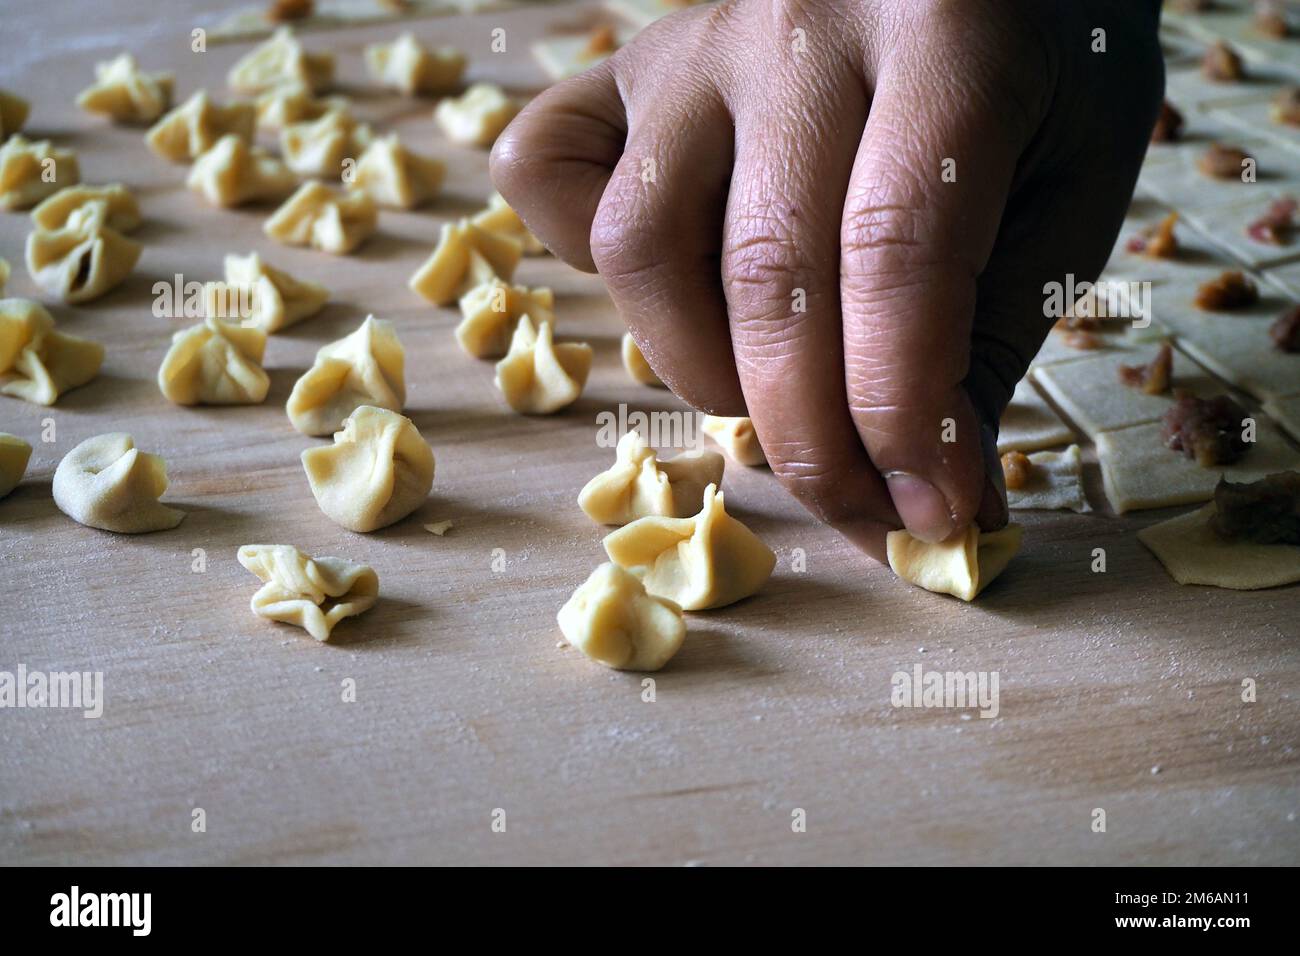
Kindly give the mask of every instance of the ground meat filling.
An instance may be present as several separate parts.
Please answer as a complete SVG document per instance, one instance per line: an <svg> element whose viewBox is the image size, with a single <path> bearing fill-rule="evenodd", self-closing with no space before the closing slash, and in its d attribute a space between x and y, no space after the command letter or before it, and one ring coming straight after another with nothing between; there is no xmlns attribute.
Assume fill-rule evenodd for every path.
<svg viewBox="0 0 1300 956"><path fill-rule="evenodd" d="M1216 512L1211 520L1212 526L1224 538L1248 541L1260 544L1281 544L1300 545L1300 472L1278 472L1252 483L1231 483L1221 478L1216 488L1214 497Z"/></svg>
<svg viewBox="0 0 1300 956"><path fill-rule="evenodd" d="M1118 368L1118 376L1121 383L1129 387L1138 389L1148 395L1162 395L1169 389L1172 377L1173 352L1170 343L1163 343L1152 362L1142 365L1134 365L1120 364Z"/></svg>
<svg viewBox="0 0 1300 956"><path fill-rule="evenodd" d="M1239 147L1215 142L1197 159L1197 168L1205 176L1217 179L1236 179L1241 177L1246 163L1252 158Z"/></svg>
<svg viewBox="0 0 1300 956"><path fill-rule="evenodd" d="M1229 45L1220 40L1208 48L1202 62L1202 73L1207 79L1217 82L1235 82L1244 78L1244 72L1241 58Z"/></svg>
<svg viewBox="0 0 1300 956"><path fill-rule="evenodd" d="M1232 270L1224 272L1215 279L1201 285L1198 289L1194 304L1200 309L1210 311L1229 311L1255 305L1259 300L1259 294L1255 283L1241 271Z"/></svg>
<svg viewBox="0 0 1300 956"><path fill-rule="evenodd" d="M1296 306L1278 318L1270 327L1269 331L1270 337L1274 345L1278 350L1289 353L1300 353L1300 306Z"/></svg>
<svg viewBox="0 0 1300 956"><path fill-rule="evenodd" d="M1173 106L1169 101L1165 99L1162 103L1151 137L1151 143L1165 143L1176 142L1181 139L1185 123L1182 113Z"/></svg>
<svg viewBox="0 0 1300 956"><path fill-rule="evenodd" d="M1131 253L1141 254L1151 258L1172 259L1177 257L1179 248L1175 233L1175 227L1179 218L1177 213L1171 213L1157 224L1143 229L1127 241L1126 250Z"/></svg>
<svg viewBox="0 0 1300 956"><path fill-rule="evenodd" d="M1279 246L1290 244L1296 226L1295 215L1300 204L1295 198L1285 197L1273 202L1262 216L1247 227L1247 235L1255 241L1264 244Z"/></svg>
<svg viewBox="0 0 1300 956"><path fill-rule="evenodd" d="M1284 88L1277 93L1271 103L1270 112L1272 120L1276 123L1282 125L1300 126L1300 87L1293 86Z"/></svg>
<svg viewBox="0 0 1300 956"><path fill-rule="evenodd" d="M1034 474L1035 466L1023 452L1013 450L1001 455L1001 464L1007 490L1019 490L1024 488L1031 480Z"/></svg>
<svg viewBox="0 0 1300 956"><path fill-rule="evenodd" d="M1248 448L1242 434L1243 422L1247 415L1240 405L1227 395L1220 395L1210 399L1203 399L1184 393L1175 393L1175 404L1163 415L1161 434L1167 447L1195 460L1202 467L1208 468L1235 463L1244 456Z"/></svg>

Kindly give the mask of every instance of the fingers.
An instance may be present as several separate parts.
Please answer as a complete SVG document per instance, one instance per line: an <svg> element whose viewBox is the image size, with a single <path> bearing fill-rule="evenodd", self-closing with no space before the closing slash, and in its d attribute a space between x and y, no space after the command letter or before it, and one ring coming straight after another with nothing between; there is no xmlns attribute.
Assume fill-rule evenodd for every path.
<svg viewBox="0 0 1300 956"><path fill-rule="evenodd" d="M496 188L549 250L569 264L587 272L595 271L589 244L591 224L611 173L622 154L628 120L609 60L593 69L547 89L527 105L498 138L491 152L490 171Z"/></svg>

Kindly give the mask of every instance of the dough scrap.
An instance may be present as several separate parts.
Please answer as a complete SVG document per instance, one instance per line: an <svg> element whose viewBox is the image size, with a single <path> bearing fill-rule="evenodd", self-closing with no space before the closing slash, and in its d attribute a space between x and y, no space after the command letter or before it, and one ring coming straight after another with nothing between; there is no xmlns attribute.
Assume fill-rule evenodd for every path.
<svg viewBox="0 0 1300 956"><path fill-rule="evenodd" d="M105 353L102 345L85 339L55 331L53 318L38 302L14 298L0 300L0 393L42 405L51 406L62 393L87 383L97 375Z"/></svg>
<svg viewBox="0 0 1300 956"><path fill-rule="evenodd" d="M9 136L19 132L25 124L30 111L30 105L27 100L7 91L0 89L0 144Z"/></svg>
<svg viewBox="0 0 1300 956"><path fill-rule="evenodd" d="M325 287L313 282L297 279L263 261L258 253L250 252L247 256L227 255L224 261L225 281L204 283L204 307L206 316L218 318L238 318L244 326L255 328L269 334L291 326L319 312L328 301L329 293Z"/></svg>
<svg viewBox="0 0 1300 956"><path fill-rule="evenodd" d="M1052 447L1075 440L1075 433L1056 413L1026 377L1017 384L1011 400L1001 418L997 443L998 454L1013 450L1025 452Z"/></svg>
<svg viewBox="0 0 1300 956"><path fill-rule="evenodd" d="M654 448L649 448L637 431L629 431L620 438L616 450L616 461L611 468L593 477L579 493L578 502L583 511L596 522L609 525L625 525L642 517L653 516L689 518L702 509L704 492L709 485L720 486L725 464L723 456L711 450L688 452L666 461L658 461Z"/></svg>
<svg viewBox="0 0 1300 956"><path fill-rule="evenodd" d="M181 163L191 162L210 149L225 135L234 135L251 144L256 132L256 106L250 101L236 101L224 106L214 102L204 90L199 90L183 103L158 120L146 134L146 143L155 154L172 162Z"/></svg>
<svg viewBox="0 0 1300 956"><path fill-rule="evenodd" d="M54 473L52 487L54 502L66 515L86 526L124 534L146 533L174 528L182 521L185 512L162 505L158 500L168 487L165 463L161 457L143 452L136 448L130 435L123 433L110 433L93 437L80 443L61 460Z"/></svg>
<svg viewBox="0 0 1300 956"><path fill-rule="evenodd" d="M174 79L170 73L144 73L131 53L123 53L113 60L98 64L95 69L96 82L77 97L77 105L87 112L106 116L115 122L134 123L152 123L168 110L171 103Z"/></svg>
<svg viewBox="0 0 1300 956"><path fill-rule="evenodd" d="M554 295L551 289L544 287L533 288L511 284L494 277L465 293L459 300L462 319L455 329L457 341L466 353L475 358L500 358L506 354L520 318L526 314L535 322L554 322Z"/></svg>
<svg viewBox="0 0 1300 956"><path fill-rule="evenodd" d="M700 429L722 448L728 457L740 464L750 467L759 467L767 464L767 460L755 433L751 419L747 417L728 417L705 415Z"/></svg>
<svg viewBox="0 0 1300 956"><path fill-rule="evenodd" d="M398 90L409 96L450 92L458 87L466 65L465 55L455 48L447 46L431 49L424 48L410 31L405 31L391 44L375 44L365 47L365 61L371 76L382 85Z"/></svg>
<svg viewBox="0 0 1300 956"><path fill-rule="evenodd" d="M625 332L621 341L621 355L623 366L633 380L637 383L653 387L664 388L668 387L659 378L647 361L630 333Z"/></svg>
<svg viewBox="0 0 1300 956"><path fill-rule="evenodd" d="M440 102L434 112L434 119L452 142L462 145L486 148L492 146L498 136L520 110L520 104L506 94L500 86L490 83L477 83L469 87L460 97L448 97Z"/></svg>
<svg viewBox="0 0 1300 956"><path fill-rule="evenodd" d="M229 71L228 82L234 90L251 94L261 93L283 85L300 84L315 93L321 92L332 84L334 72L334 58L332 52L314 53L306 51L289 27L281 27L274 32L270 38L240 59Z"/></svg>
<svg viewBox="0 0 1300 956"><path fill-rule="evenodd" d="M350 253L375 232L379 213L373 199L365 192L342 193L318 182L309 182L303 184L264 224L265 235L290 246L308 246L331 254L342 255Z"/></svg>
<svg viewBox="0 0 1300 956"><path fill-rule="evenodd" d="M333 109L317 119L290 124L280 131L279 139L284 164L295 174L301 177L316 177L324 179L336 179L344 173L344 160L355 161L373 140L369 125L357 123L348 109Z"/></svg>
<svg viewBox="0 0 1300 956"><path fill-rule="evenodd" d="M172 344L161 365L158 374L159 388L167 399L178 405L237 405L262 403L269 389L270 379L261 366L266 344L266 333L256 328L243 326L208 317L203 322L175 333Z"/></svg>
<svg viewBox="0 0 1300 956"><path fill-rule="evenodd" d="M103 186L76 185L64 188L41 202L30 214L36 229L55 230L66 227L77 216L82 222L86 216L94 215L111 228L123 233L129 232L140 226L141 216L138 202L130 190L119 183Z"/></svg>
<svg viewBox="0 0 1300 956"><path fill-rule="evenodd" d="M311 489L321 511L338 525L356 532L369 532L388 526L410 514L425 501L434 479L435 459L432 450L411 421L396 412L372 406L360 406L343 422L343 429L334 435L334 445L307 449L301 456Z"/></svg>
<svg viewBox="0 0 1300 956"><path fill-rule="evenodd" d="M448 530L454 526L453 520L446 519L435 522L423 524L423 529L437 536L444 536Z"/></svg>
<svg viewBox="0 0 1300 956"><path fill-rule="evenodd" d="M5 497L16 488L24 476L33 448L24 440L11 434L0 432L0 498Z"/></svg>
<svg viewBox="0 0 1300 956"><path fill-rule="evenodd" d="M640 671L658 671L676 654L684 642L686 627L682 609L672 601L649 593L636 576L615 564L607 562L600 565L573 594L557 614L557 620L566 641L590 659L614 669Z"/></svg>
<svg viewBox="0 0 1300 956"><path fill-rule="evenodd" d="M316 98L309 87L299 81L275 87L259 94L255 101L257 132L277 133L286 127L296 123L318 119L331 110L349 108L346 97L336 96Z"/></svg>
<svg viewBox="0 0 1300 956"><path fill-rule="evenodd" d="M768 580L775 565L775 555L748 527L725 511L724 494L714 484L706 487L700 512L692 518L643 517L605 536L604 548L613 562L640 575L649 594L669 599L685 610L702 610L726 606L754 594Z"/></svg>
<svg viewBox="0 0 1300 956"><path fill-rule="evenodd" d="M997 531L983 533L974 525L945 542L934 544L917 539L905 530L890 531L886 536L887 554L890 566L901 579L932 592L951 595L969 603L1003 571L1021 547L1022 527L1013 523Z"/></svg>
<svg viewBox="0 0 1300 956"><path fill-rule="evenodd" d="M233 207L248 203L280 200L294 190L297 181L292 172L275 156L235 134L226 134L196 159L187 177L187 186L213 205L221 207Z"/></svg>
<svg viewBox="0 0 1300 956"><path fill-rule="evenodd" d="M353 176L345 180L345 188L365 190L381 206L403 209L414 209L435 198L440 193L446 172L446 165L442 161L414 153L401 144L396 134L371 141L357 161Z"/></svg>
<svg viewBox="0 0 1300 956"><path fill-rule="evenodd" d="M372 405L400 413L405 401L404 352L391 323L369 316L355 332L320 349L313 365L295 384L286 406L287 413L295 429L306 435L327 435L338 431L349 416L361 406Z"/></svg>
<svg viewBox="0 0 1300 956"><path fill-rule="evenodd" d="M499 193L495 192L489 197L487 207L472 217L470 221L483 230L508 236L519 241L524 255L539 255L547 252L546 248L528 228L517 214Z"/></svg>
<svg viewBox="0 0 1300 956"><path fill-rule="evenodd" d="M1028 485L1019 489L1007 489L1008 507L1013 510L1050 510L1065 509L1084 514L1091 510L1085 495L1082 480L1082 455L1078 445L1072 444L1062 451L1038 451L1027 456L1034 467Z"/></svg>
<svg viewBox="0 0 1300 956"><path fill-rule="evenodd" d="M260 617L301 627L318 641L329 641L335 626L343 619L361 614L374 606L378 597L378 576L372 568L335 557L311 558L293 546L257 544L241 546L236 554L240 563L265 583L251 599L251 611Z"/></svg>
<svg viewBox="0 0 1300 956"><path fill-rule="evenodd" d="M23 210L31 207L62 189L80 182L79 163L73 151L54 146L49 140L31 141L16 133L0 146L0 210ZM46 182L46 169L54 171L51 180Z"/></svg>
<svg viewBox="0 0 1300 956"><path fill-rule="evenodd" d="M553 343L553 325L548 321L542 321L535 327L529 316L525 315L520 318L506 356L497 363L495 383L511 408L524 414L552 414L573 403L579 396L588 378L594 354L588 343Z"/></svg>
<svg viewBox="0 0 1300 956"><path fill-rule="evenodd" d="M105 222L109 207L103 204L91 203L72 212L64 226L53 230L36 229L28 237L25 254L27 268L34 281L43 289L70 304L92 301L120 285L132 271L142 252L142 245L124 236Z"/></svg>
<svg viewBox="0 0 1300 956"><path fill-rule="evenodd" d="M1195 511L1146 527L1138 532L1137 537L1158 559L1172 578L1181 585L1194 584L1241 590L1252 590L1282 586L1300 581L1300 547L1284 544L1266 544L1224 539L1210 525L1217 507L1212 503Z"/></svg>
<svg viewBox="0 0 1300 956"><path fill-rule="evenodd" d="M519 240L507 235L488 231L464 218L455 223L446 223L441 226L439 241L430 255L408 281L409 288L436 305L446 305L464 295L474 288L497 278L507 281L512 277L522 255L522 246Z"/></svg>

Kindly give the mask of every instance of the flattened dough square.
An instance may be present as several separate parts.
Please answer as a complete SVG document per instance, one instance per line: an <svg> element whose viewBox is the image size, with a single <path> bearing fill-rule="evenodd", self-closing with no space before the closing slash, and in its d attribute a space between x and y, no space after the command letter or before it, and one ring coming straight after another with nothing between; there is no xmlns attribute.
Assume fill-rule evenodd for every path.
<svg viewBox="0 0 1300 956"><path fill-rule="evenodd" d="M1300 547L1283 544L1260 544L1244 541L1228 541L1220 537L1209 524L1216 507L1211 504L1197 510L1142 529L1136 536L1157 558L1176 582L1183 585L1196 584L1241 590L1251 590L1281 586L1300 581Z"/></svg>
<svg viewBox="0 0 1300 956"><path fill-rule="evenodd" d="M1082 456L1078 445L1073 444L1062 451L1042 451L1027 455L1034 467L1034 473L1024 488L1007 490L1008 505L1011 510L1054 510L1067 509L1081 514L1091 511L1084 492L1082 480Z"/></svg>
<svg viewBox="0 0 1300 956"><path fill-rule="evenodd" d="M1300 198L1300 189L1292 193L1283 190L1270 190L1245 199L1189 211L1186 215L1186 220L1207 235L1239 261L1254 269L1300 257L1300 230L1294 230L1288 241L1281 245L1258 242L1249 236L1248 228L1265 214L1274 201L1284 198ZM1300 166L1300 155L1293 161Z"/></svg>
<svg viewBox="0 0 1300 956"><path fill-rule="evenodd" d="M1282 86L1273 86L1233 101L1216 103L1210 114L1215 121L1245 131L1251 135L1264 137L1291 151L1300 152L1300 127L1275 122L1272 117L1272 101Z"/></svg>
<svg viewBox="0 0 1300 956"><path fill-rule="evenodd" d="M1106 277L1122 280L1156 282L1177 277L1199 267L1234 268L1232 262L1223 253L1219 246L1190 223L1187 217L1181 217L1173 230L1180 249L1176 258L1159 258L1126 251L1127 243L1146 229L1157 225L1174 210L1155 200L1141 197L1135 197L1126 216L1111 256L1104 270Z"/></svg>
<svg viewBox="0 0 1300 956"><path fill-rule="evenodd" d="M548 77L557 82L579 74L608 58L613 52L594 54L588 53L591 37L587 34L549 36L534 43L531 48L534 57ZM616 48L620 48L632 38L632 31L622 28L614 30Z"/></svg>
<svg viewBox="0 0 1300 956"><path fill-rule="evenodd" d="M1075 436L1072 430L1056 413L1026 377L1017 384L1012 398L1001 419L997 447L998 454L1011 450L1028 451L1051 447L1073 441Z"/></svg>
<svg viewBox="0 0 1300 956"><path fill-rule="evenodd" d="M1141 178L1144 188L1162 202L1183 213L1225 203L1250 201L1266 193L1300 190L1300 165L1292 153L1264 139L1234 136L1223 139L1224 144L1239 147L1256 160L1256 181L1244 183L1239 177L1220 179L1201 174L1196 163L1207 148L1206 142L1172 145L1172 158L1167 162L1144 166Z"/></svg>

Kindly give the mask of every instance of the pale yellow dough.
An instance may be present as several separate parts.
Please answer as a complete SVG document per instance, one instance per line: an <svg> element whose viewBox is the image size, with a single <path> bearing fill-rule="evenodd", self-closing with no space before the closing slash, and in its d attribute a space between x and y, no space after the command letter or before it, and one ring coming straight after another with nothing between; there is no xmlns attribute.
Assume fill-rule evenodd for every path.
<svg viewBox="0 0 1300 956"><path fill-rule="evenodd" d="M80 182L79 164L74 151L54 146L49 140L31 141L16 133L0 146L0 210L24 210L33 206L62 189Z"/></svg>
<svg viewBox="0 0 1300 956"><path fill-rule="evenodd" d="M111 61L98 64L95 69L96 82L77 97L77 105L87 112L106 116L115 122L136 123L152 123L168 110L171 104L174 77L168 73L144 73L130 53L124 53Z"/></svg>
<svg viewBox="0 0 1300 956"><path fill-rule="evenodd" d="M391 44L376 44L368 46L365 51L365 61L370 75L382 85L398 90L409 96L420 94L439 94L454 90L459 84L466 65L466 56L454 47L424 48L410 31L405 31Z"/></svg>
<svg viewBox="0 0 1300 956"><path fill-rule="evenodd" d="M199 324L177 332L158 372L159 388L168 400L180 405L235 405L258 404L265 399L271 381L261 364L266 344L266 333L257 328L246 327L210 317Z"/></svg>
<svg viewBox="0 0 1300 956"><path fill-rule="evenodd" d="M47 292L71 305L96 299L120 285L132 271L143 250L142 245L123 235L104 221L111 211L105 203L89 203L72 212L60 228L49 230L37 228L28 237L25 254L27 268L34 281Z"/></svg>
<svg viewBox="0 0 1300 956"><path fill-rule="evenodd" d="M441 190L447 167L442 161L412 152L399 142L396 133L370 142L358 160L353 176L345 179L345 188L365 190L381 206L403 209L413 209L435 198Z"/></svg>
<svg viewBox="0 0 1300 956"><path fill-rule="evenodd" d="M439 241L430 255L408 281L408 287L435 305L445 305L495 278L507 281L511 278L522 256L521 241L506 234L490 232L464 218L455 223L446 223L441 226Z"/></svg>
<svg viewBox="0 0 1300 956"><path fill-rule="evenodd" d="M9 279L11 273L11 269L8 262L0 257L0 295L2 295Z"/></svg>
<svg viewBox="0 0 1300 956"><path fill-rule="evenodd" d="M233 66L228 75L229 85L235 90L246 93L260 93L287 85L299 84L318 94L332 83L334 72L334 58L332 53L314 53L306 51L288 27L281 27L266 41L248 53Z"/></svg>
<svg viewBox="0 0 1300 956"><path fill-rule="evenodd" d="M280 159L235 134L226 134L196 159L187 177L187 186L211 204L220 207L235 207L246 203L275 201L282 199L294 190L298 180Z"/></svg>
<svg viewBox="0 0 1300 956"><path fill-rule="evenodd" d="M345 173L345 160L356 161L374 138L368 125L357 123L348 109L335 109L327 112L320 118L291 124L282 129L279 136L281 153L285 165L298 177L316 177L324 179L337 179Z"/></svg>
<svg viewBox="0 0 1300 956"><path fill-rule="evenodd" d="M630 333L624 333L621 342L621 355L623 366L633 380L640 384L661 388L666 387L648 363Z"/></svg>
<svg viewBox="0 0 1300 956"><path fill-rule="evenodd" d="M237 101L223 106L214 102L204 90L198 90L184 103L163 116L146 134L146 143L154 153L172 162L181 163L191 162L212 147L225 135L235 135L249 143L254 139L256 124L256 107L252 101Z"/></svg>
<svg viewBox="0 0 1300 956"><path fill-rule="evenodd" d="M1067 509L1081 514L1091 510L1084 493L1082 478L1082 458L1079 446L1072 444L1062 451L1043 451L1031 453L1027 457L1034 467L1032 476L1024 488L1007 490L1008 507L1013 510L1046 510Z"/></svg>
<svg viewBox="0 0 1300 956"><path fill-rule="evenodd" d="M605 563L596 568L559 611L557 620L568 643L594 661L615 669L641 671L658 671L678 652L685 638L686 626L681 608L673 601L647 593L645 586L635 575L612 563Z"/></svg>
<svg viewBox="0 0 1300 956"><path fill-rule="evenodd" d="M692 518L643 517L607 535L603 543L611 561L638 574L650 594L669 599L685 610L702 610L726 606L753 594L768 580L775 565L775 555L749 528L726 512L723 493L712 484L705 489L701 511Z"/></svg>
<svg viewBox="0 0 1300 956"><path fill-rule="evenodd" d="M30 111L30 105L27 100L5 90L0 89L0 144L9 136L19 132L25 124Z"/></svg>
<svg viewBox="0 0 1300 956"><path fill-rule="evenodd" d="M520 318L506 356L497 363L495 383L510 407L523 414L552 414L573 403L579 397L589 375L594 355L591 345L584 343L554 343L552 323L543 320L536 328L527 315Z"/></svg>
<svg viewBox="0 0 1300 956"><path fill-rule="evenodd" d="M470 221L481 229L513 238L520 242L523 254L528 256L544 254L547 250L500 194L495 192L489 197L487 207L472 217Z"/></svg>
<svg viewBox="0 0 1300 956"><path fill-rule="evenodd" d="M478 83L471 86L459 97L449 97L440 102L434 112L435 120L449 139L454 143L485 148L490 147L520 109L520 104L505 93L501 87L491 83Z"/></svg>
<svg viewBox="0 0 1300 956"><path fill-rule="evenodd" d="M462 318L455 331L457 341L466 353L477 358L500 358L506 354L520 318L527 314L532 322L555 322L553 291L545 287L531 288L511 284L494 277L465 293L458 301Z"/></svg>
<svg viewBox="0 0 1300 956"><path fill-rule="evenodd" d="M16 488L24 476L32 451L30 444L18 437L11 434L0 432L0 498L5 497Z"/></svg>
<svg viewBox="0 0 1300 956"><path fill-rule="evenodd" d="M225 281L204 283L204 308L207 316L221 318L239 318L243 325L259 329L269 334L291 326L319 312L328 301L329 293L325 287L313 282L297 279L265 262L255 251L246 256L226 255L224 262Z"/></svg>
<svg viewBox="0 0 1300 956"><path fill-rule="evenodd" d="M701 427L702 431L721 447L730 459L740 464L751 467L766 465L767 460L755 433L751 419L747 417L726 417L705 415Z"/></svg>
<svg viewBox="0 0 1300 956"><path fill-rule="evenodd" d="M53 498L60 510L83 525L113 532L131 534L168 530L177 526L184 517L184 512L163 505L158 500L169 485L163 458L137 450L130 436L124 433L109 433L90 438L76 446L61 460L54 473L52 485Z"/></svg>
<svg viewBox="0 0 1300 956"><path fill-rule="evenodd" d="M376 603L378 596L378 575L369 567L334 557L312 558L290 545L245 545L240 548L237 556L240 563L265 583L250 601L253 613L266 619L292 624L304 629L318 641L329 641L335 626L345 618L362 614Z"/></svg>
<svg viewBox="0 0 1300 956"><path fill-rule="evenodd" d="M1060 418L1030 382L1029 378L1024 378L1017 384L1011 400L1001 418L997 443L998 454L1011 450L1026 452L1055 446L1075 440L1074 431Z"/></svg>
<svg viewBox="0 0 1300 956"><path fill-rule="evenodd" d="M578 502L584 513L600 524L623 525L646 516L686 518L699 512L703 504L704 491L709 486L720 486L725 464L724 456L712 451L688 452L666 461L659 461L654 450L646 445L637 431L628 431L617 443L615 465L591 479L580 492Z"/></svg>
<svg viewBox="0 0 1300 956"><path fill-rule="evenodd" d="M316 181L303 184L264 224L265 235L290 246L308 246L331 254L342 255L350 253L376 231L379 212L374 200L364 191L342 193Z"/></svg>
<svg viewBox="0 0 1300 956"><path fill-rule="evenodd" d="M335 96L316 98L310 88L300 81L272 88L259 94L255 100L257 132L277 133L286 127L299 122L318 119L330 110L348 108L348 101L345 97Z"/></svg>
<svg viewBox="0 0 1300 956"><path fill-rule="evenodd" d="M891 531L886 538L888 562L899 578L933 592L952 595L964 601L971 601L1003 571L1020 548L1022 533L1020 525L1010 524L998 531L983 533L974 525L945 542L934 544L917 539L905 530Z"/></svg>
<svg viewBox="0 0 1300 956"><path fill-rule="evenodd" d="M35 228L41 230L57 230L87 219L92 216L118 232L127 233L137 228L141 222L141 214L138 202L130 190L119 183L102 186L76 185L64 188L41 202L30 214Z"/></svg>
<svg viewBox="0 0 1300 956"><path fill-rule="evenodd" d="M1224 540L1210 525L1217 506L1212 503L1197 510L1145 528L1138 532L1138 539L1158 558L1172 578L1181 585L1196 584L1238 590L1252 590L1282 586L1300 581L1300 546L1281 544L1259 544L1247 541Z"/></svg>
<svg viewBox="0 0 1300 956"><path fill-rule="evenodd" d="M55 331L53 319L45 308L35 301L13 298L0 300L0 393L42 405L52 405L62 393L85 384L97 375L105 354L103 346L85 339Z"/></svg>
<svg viewBox="0 0 1300 956"><path fill-rule="evenodd" d="M355 332L320 349L313 365L295 384L286 406L287 413L295 429L307 435L327 435L339 430L345 421L359 406L370 405L400 412L405 402L404 349L389 322L369 316Z"/></svg>

